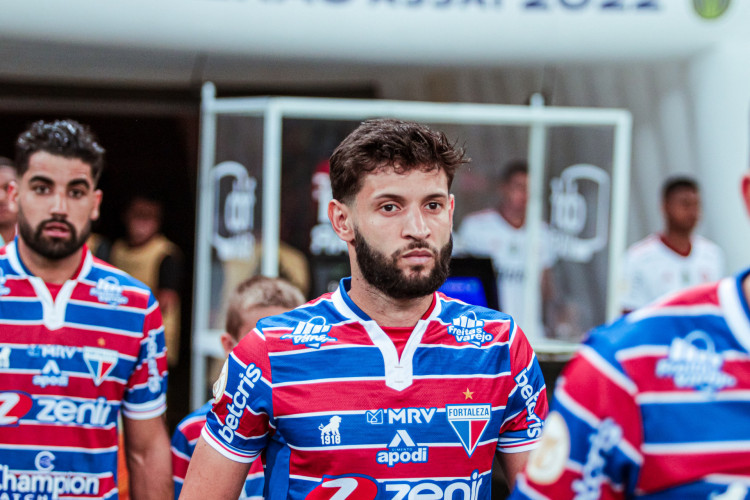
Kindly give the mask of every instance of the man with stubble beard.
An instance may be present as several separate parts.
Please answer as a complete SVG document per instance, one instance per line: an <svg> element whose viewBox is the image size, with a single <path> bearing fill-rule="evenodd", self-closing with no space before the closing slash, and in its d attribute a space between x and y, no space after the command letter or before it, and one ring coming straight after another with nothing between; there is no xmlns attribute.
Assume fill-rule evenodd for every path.
<svg viewBox="0 0 750 500"><path fill-rule="evenodd" d="M454 202L449 190L456 169L468 160L444 135L420 124L391 120L372 120L363 123L337 147L331 159L332 200L327 211L335 232L348 246L352 276L342 280L338 289L289 312L262 320L233 350L214 389L214 405L198 443L182 491L181 499L237 498L251 462L261 453L266 459L266 497L295 499L456 498L487 500L491 497L491 466L496 454L510 479L524 466L528 451L536 446L547 409L545 386L535 355L515 321L509 315L459 302L436 292L448 275Z"/></svg>

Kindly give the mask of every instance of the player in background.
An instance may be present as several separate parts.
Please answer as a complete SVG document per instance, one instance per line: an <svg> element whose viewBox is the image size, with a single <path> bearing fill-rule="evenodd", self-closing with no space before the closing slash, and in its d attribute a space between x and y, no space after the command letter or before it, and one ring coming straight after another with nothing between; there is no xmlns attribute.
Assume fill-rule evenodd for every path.
<svg viewBox="0 0 750 500"><path fill-rule="evenodd" d="M651 499L745 499L750 497L750 420L747 395L750 389L750 269L736 275L714 283L702 284L662 298L619 319L611 325L594 330L558 380L550 414L545 425L541 446L533 452L524 474L519 477L512 499L636 498ZM750 211L750 173L743 177L741 186L746 208Z"/></svg>
<svg viewBox="0 0 750 500"><path fill-rule="evenodd" d="M14 162L8 158L4 157L0 157L0 247L14 239L16 228L17 212L9 205L9 193L11 183L16 181L16 170Z"/></svg>
<svg viewBox="0 0 750 500"><path fill-rule="evenodd" d="M419 124L394 120L371 120L363 123L336 148L331 158L332 199L327 208L335 233L347 244L352 276L342 280L338 289L285 314L264 319L234 348L214 389L214 406L198 441L180 499L237 498L251 464L261 452L266 454L265 497L289 499L458 498L489 500L491 493L491 467L496 453L508 478L524 466L529 450L536 446L547 408L544 380L535 356L518 324L506 314L456 301L436 292L447 276L452 245L451 234L454 200L449 190L456 169L468 160L444 135Z"/></svg>
<svg viewBox="0 0 750 500"><path fill-rule="evenodd" d="M689 177L680 176L667 179L662 188L662 211L665 223L664 233L652 234L628 248L623 268L623 291L622 306L623 312L628 312L643 306L664 295L691 286L717 280L724 276L724 254L720 247L704 237L693 233L701 217L701 204L699 187L696 181Z"/></svg>
<svg viewBox="0 0 750 500"><path fill-rule="evenodd" d="M491 258L497 274L497 287L500 309L520 321L524 321L525 308L524 303L524 291L526 259L529 250L527 242L528 238L525 222L528 199L528 166L526 160L511 160L503 167L498 185L498 206L471 213L463 217L457 236L456 254L466 254ZM542 309L549 309L554 300L554 288L552 270L555 260L547 225L543 224L541 230L539 269L540 282L539 289ZM545 326L540 316L532 325L523 324L528 338L532 341L545 338Z"/></svg>
<svg viewBox="0 0 750 500"><path fill-rule="evenodd" d="M224 351L227 356L242 338L253 329L261 318L285 312L304 303L304 298L300 290L283 279L255 276L239 284L229 299L226 321L226 331L219 337ZM211 409L213 401L209 401L186 417L178 425L172 437L172 457L175 500L179 497L190 460L206 420L206 416ZM252 464L239 499L263 499L264 474L262 460L256 459Z"/></svg>
<svg viewBox="0 0 750 500"><path fill-rule="evenodd" d="M165 499L171 494L169 438L164 419L167 369L162 324L157 301L149 289L121 271L93 258L85 244L93 220L98 219L102 193L97 187L104 161L104 151L88 128L72 120L33 123L16 141L17 184L11 184L10 203L18 212L18 236L0 251L0 472L3 495L14 498L117 498L118 417L122 414L132 499Z"/></svg>

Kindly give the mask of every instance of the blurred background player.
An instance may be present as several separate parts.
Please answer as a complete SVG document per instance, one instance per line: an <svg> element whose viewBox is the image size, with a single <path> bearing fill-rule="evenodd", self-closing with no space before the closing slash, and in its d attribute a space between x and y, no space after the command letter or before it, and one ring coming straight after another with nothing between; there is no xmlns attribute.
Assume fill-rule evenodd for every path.
<svg viewBox="0 0 750 500"><path fill-rule="evenodd" d="M261 318L283 313L304 303L304 298L300 290L283 279L255 276L241 283L229 299L226 321L226 332L221 334L221 344L227 356L234 347L246 334L252 330ZM172 457L175 500L179 497L192 454L213 403L213 399L182 420L177 427L172 439ZM262 459L258 458L251 466L240 499L262 499L264 483Z"/></svg>
<svg viewBox="0 0 750 500"><path fill-rule="evenodd" d="M11 182L16 182L16 172L15 163L7 157L0 157L0 247L14 239L16 230L17 211L13 209L9 203L9 192Z"/></svg>
<svg viewBox="0 0 750 500"><path fill-rule="evenodd" d="M0 368L0 395L3 419L0 428L0 462L3 466L3 495L21 498L33 490L34 498L117 498L118 420L121 416L133 499L162 499L171 494L169 438L165 423L167 368L161 317L155 297L149 289L120 270L94 259L85 245L93 220L98 219L102 193L97 187L104 161L104 151L88 128L72 120L38 121L20 135L16 143L17 184L10 188L10 202L18 211L18 237L0 250L0 267L3 277L0 293L0 352L4 353Z"/></svg>
<svg viewBox="0 0 750 500"><path fill-rule="evenodd" d="M528 200L528 166L526 160L519 159L508 162L502 169L498 185L498 204L496 209L490 208L469 214L464 217L458 232L456 254L466 254L491 258L497 274L497 284L500 310L510 315L520 322L525 322L524 290L526 259L529 251L527 242L528 238L525 223L526 211ZM542 309L554 299L554 288L551 268L555 261L555 255L551 247L547 226L543 224L541 235L539 269L541 281L539 285ZM532 324L523 323L526 335L531 341L545 337L544 323L540 317Z"/></svg>
<svg viewBox="0 0 750 500"><path fill-rule="evenodd" d="M634 311L610 325L594 330L558 380L551 412L545 424L541 446L532 453L525 472L519 476L512 499L648 498L659 499L747 499L750 494L750 419L747 394L750 381L750 268L718 282L698 285L663 297L649 306ZM744 175L741 186L746 211L750 212L750 173Z"/></svg>
<svg viewBox="0 0 750 500"><path fill-rule="evenodd" d="M154 291L162 311L169 366L174 369L179 359L181 299L180 292L183 275L182 254L178 247L161 233L163 214L162 202L154 198L138 195L131 199L124 212L123 216L126 232L125 238L116 240L111 248L109 261L115 266L122 269L141 281Z"/></svg>
<svg viewBox="0 0 750 500"><path fill-rule="evenodd" d="M622 301L623 312L628 312L643 306L668 293L693 285L717 280L724 275L724 254L720 247L702 236L693 234L701 215L701 203L699 187L696 181L689 177L680 176L667 179L662 188L662 210L665 226L664 231L660 234L653 234L634 244L627 250L623 270L624 291Z"/></svg>

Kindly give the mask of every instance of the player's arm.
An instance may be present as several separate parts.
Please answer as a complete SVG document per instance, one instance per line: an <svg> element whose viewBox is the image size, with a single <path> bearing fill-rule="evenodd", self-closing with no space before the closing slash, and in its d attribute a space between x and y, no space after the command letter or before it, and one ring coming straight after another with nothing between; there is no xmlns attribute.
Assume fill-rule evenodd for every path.
<svg viewBox="0 0 750 500"><path fill-rule="evenodd" d="M163 416L141 420L123 417L125 444L125 449L130 480L130 490L133 500L154 499L164 500L173 496L171 457L170 452L170 442Z"/></svg>
<svg viewBox="0 0 750 500"><path fill-rule="evenodd" d="M205 500L211 498L232 499L239 498L241 492L251 464L233 461L220 454L201 437L200 437L191 460L179 500Z"/></svg>
<svg viewBox="0 0 750 500"><path fill-rule="evenodd" d="M510 490L512 490L516 480L516 476L523 471L528 461L530 451L514 453L498 453L497 456L506 480L507 485Z"/></svg>

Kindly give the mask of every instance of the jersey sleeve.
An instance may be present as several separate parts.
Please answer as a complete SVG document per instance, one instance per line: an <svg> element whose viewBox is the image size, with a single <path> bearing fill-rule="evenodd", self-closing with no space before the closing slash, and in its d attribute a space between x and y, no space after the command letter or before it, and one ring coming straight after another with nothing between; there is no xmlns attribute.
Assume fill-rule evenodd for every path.
<svg viewBox="0 0 750 500"><path fill-rule="evenodd" d="M210 409L210 403L206 404L194 412L184 418L177 426L172 437L171 444L171 453L172 459L175 500L177 500L181 491L190 461L202 429L206 420L206 414Z"/></svg>
<svg viewBox="0 0 750 500"><path fill-rule="evenodd" d="M497 447L497 452L506 453L514 453L526 451L533 449L538 445L542 432L543 423L548 413L548 405L545 382L541 370L534 352L521 329L513 321L510 354L511 359L512 385L510 390Z"/></svg>
<svg viewBox="0 0 750 500"><path fill-rule="evenodd" d="M167 368L166 350L162 317L155 297L150 293L144 319L139 352L134 370L128 382L123 399L122 406L123 416L130 419L143 420L156 417L166 412Z"/></svg>
<svg viewBox="0 0 750 500"><path fill-rule="evenodd" d="M214 387L214 403L212 411L208 413L206 425L202 432L202 436L213 448L224 456L237 462L248 463L252 462L266 446L268 440L274 429L272 399L271 370L264 337L257 328L246 335L230 354Z"/></svg>
<svg viewBox="0 0 750 500"><path fill-rule="evenodd" d="M531 453L526 469L518 478L511 500L548 498L558 500L578 498L594 498L611 499L630 498L633 494L642 461L640 447L643 438L640 413L636 401L636 386L623 371L613 356L608 356L597 341L583 347L565 368L557 383L551 412L546 422L540 446Z"/></svg>

